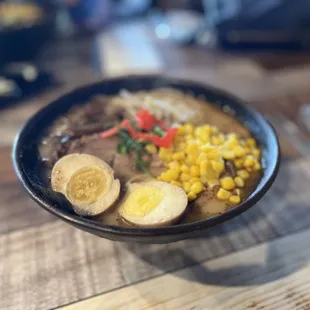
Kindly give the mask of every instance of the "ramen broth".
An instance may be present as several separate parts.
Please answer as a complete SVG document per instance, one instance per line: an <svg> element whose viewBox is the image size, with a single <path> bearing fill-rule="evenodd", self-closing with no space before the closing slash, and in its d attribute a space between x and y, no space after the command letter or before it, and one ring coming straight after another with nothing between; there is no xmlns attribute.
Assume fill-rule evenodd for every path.
<svg viewBox="0 0 310 310"><path fill-rule="evenodd" d="M228 139L230 134L238 137L245 150L249 150L248 143L254 143L250 131L237 120L233 112L224 107L223 110L209 103L202 97L197 97L172 89L158 89L153 91L132 93L125 91L116 96L97 95L85 104L75 106L54 122L45 135L40 145L40 155L46 166L48 175L57 160L68 154L89 154L104 160L114 171L114 177L120 180L121 187L119 196L113 206L103 213L93 218L105 224L128 226L134 224L129 224L119 214L119 209L126 195L127 185L137 176L145 175L147 179L150 175L137 169L137 155L130 152L120 154L120 142L122 138L116 134L107 138L103 138L99 135L126 119L130 119L143 108L170 127L179 126L179 135L181 129L192 128L198 132L208 126L216 132L216 137ZM225 166L223 171L218 175L219 182L204 182L204 189L197 194L190 194L187 190L188 204L185 211L179 219L177 223L193 222L223 213L239 204L237 198L242 202L256 187L262 175L261 169L254 169L254 164L259 167L261 158L258 147L252 147L259 156L245 155L244 163L253 157L255 161L250 168L240 167L241 158L227 159L220 159ZM161 147L156 146L155 151L141 157L142 163L145 157L148 161L148 170L153 177L161 182L165 182L169 168L173 163L163 159L164 150L160 152ZM229 182L232 178L236 183L229 192L237 202L231 203L234 199L220 200L218 192L222 186L229 186L220 181L226 178ZM180 172L180 178L166 183L175 184L181 183L183 189L192 180L182 181L188 174ZM238 187L237 178L240 182L241 171L248 171L248 177L244 179L245 185ZM188 146L188 138L180 138L180 145ZM216 142L212 135L214 144L208 142L212 151L216 151ZM203 180L198 171L196 178L198 183ZM171 157L178 158L175 154L181 152L174 150ZM177 162L181 166L183 158ZM194 173L195 169L190 167L190 171ZM147 143L142 145L146 147L151 143ZM223 193L228 191L222 189ZM186 155L188 159L191 155Z"/></svg>

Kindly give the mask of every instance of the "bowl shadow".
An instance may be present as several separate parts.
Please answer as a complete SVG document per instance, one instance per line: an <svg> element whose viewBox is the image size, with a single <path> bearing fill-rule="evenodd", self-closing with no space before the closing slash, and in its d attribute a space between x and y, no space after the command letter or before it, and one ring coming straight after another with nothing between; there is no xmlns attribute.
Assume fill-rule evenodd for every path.
<svg viewBox="0 0 310 310"><path fill-rule="evenodd" d="M272 188L261 201L258 205L239 216L194 239L190 239L167 245L144 245L124 244L125 248L138 258L157 269L159 274L171 272L176 276L187 280L206 284L226 286L258 285L279 279L295 272L305 265L308 261L304 259L297 261L293 264L286 265L284 257L287 252L288 248L280 248L275 240L310 227L310 217L308 213L309 205L304 197L290 201L294 184L289 188L282 186L289 180L296 181L297 176L287 165L280 169L279 175ZM232 261L227 263L226 255L230 255ZM256 246L264 247L260 251L254 250ZM289 220L295 225L287 225ZM295 197L302 197L297 192ZM255 255L251 258L250 250ZM294 207L294 212L289 211ZM301 222L299 218L305 218ZM280 268L282 272L277 272Z"/></svg>

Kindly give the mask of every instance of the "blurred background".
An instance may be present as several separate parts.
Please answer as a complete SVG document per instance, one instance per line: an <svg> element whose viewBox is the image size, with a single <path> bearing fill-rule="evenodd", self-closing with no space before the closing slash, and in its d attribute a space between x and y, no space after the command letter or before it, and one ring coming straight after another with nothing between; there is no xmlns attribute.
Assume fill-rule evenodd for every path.
<svg viewBox="0 0 310 310"><path fill-rule="evenodd" d="M186 61L193 62L198 61L191 53L193 45L207 60L206 54L212 52L210 60L217 61L211 57L224 52L250 54L254 57L253 52L273 51L273 55L283 54L283 52L306 51L310 48L310 2L305 0L164 0L0 0L0 63L2 68L7 68L10 63L16 67L16 62L29 62L36 66L42 65L57 58L65 59L67 54L71 60L80 57L80 61L86 62L101 74L123 73L127 71L167 71L171 61L185 67ZM157 44L166 51L161 53L153 46ZM162 58L168 57L173 54L166 64L162 63ZM267 65L281 66L282 64L272 64ZM69 59L66 66L70 65Z"/></svg>
<svg viewBox="0 0 310 310"><path fill-rule="evenodd" d="M109 0L0 0L0 127L9 145L16 133L16 127L51 99L68 89L108 77L132 73L161 73L199 81L225 89L247 100L263 100L291 94L303 95L307 92L310 75L310 2L305 0ZM294 111L287 118L297 120L303 130L308 126L309 111L306 99L296 100ZM11 114L11 106L19 103L19 112ZM284 130L288 130L289 126L284 126ZM26 106L30 100L32 105Z"/></svg>

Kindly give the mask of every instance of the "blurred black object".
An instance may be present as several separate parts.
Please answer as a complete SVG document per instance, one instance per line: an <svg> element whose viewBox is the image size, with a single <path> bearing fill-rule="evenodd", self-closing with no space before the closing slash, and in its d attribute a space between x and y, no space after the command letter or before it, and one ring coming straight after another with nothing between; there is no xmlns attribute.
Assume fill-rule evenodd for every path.
<svg viewBox="0 0 310 310"><path fill-rule="evenodd" d="M12 61L30 61L34 59L45 43L49 41L52 36L54 28L55 14L53 7L50 5L39 5L44 13L41 19L29 25L11 25L7 27L0 27L0 65ZM32 4L36 6L39 4Z"/></svg>
<svg viewBox="0 0 310 310"><path fill-rule="evenodd" d="M39 93L45 89L56 84L53 78L49 73L41 71L35 66L31 64L25 63L12 63L2 67L0 70L0 108L4 107L10 104L17 103L18 101Z"/></svg>
<svg viewBox="0 0 310 310"><path fill-rule="evenodd" d="M205 10L207 30L211 30L216 34L219 45L228 48L266 48L289 49L310 49L310 0L299 0L295 1L287 0L220 0L203 0Z"/></svg>

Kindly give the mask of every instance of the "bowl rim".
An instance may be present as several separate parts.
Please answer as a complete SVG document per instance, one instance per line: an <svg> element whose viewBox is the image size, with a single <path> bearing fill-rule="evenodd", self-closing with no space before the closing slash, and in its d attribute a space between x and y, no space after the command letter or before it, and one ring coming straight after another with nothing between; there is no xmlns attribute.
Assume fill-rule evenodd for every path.
<svg viewBox="0 0 310 310"><path fill-rule="evenodd" d="M140 237L144 237L183 234L202 230L212 227L238 215L244 212L257 203L266 193L273 183L277 175L280 164L280 151L278 138L273 127L268 120L266 120L260 112L245 103L246 102L236 96L225 91L203 83L169 76L161 74L130 74L104 79L98 82L75 88L61 95L35 113L23 126L15 138L12 151L13 166L16 174L20 182L31 198L47 211L67 222L88 231L96 230L101 233L123 236ZM22 147L22 140L31 124L43 115L51 106L56 105L58 101L71 96L75 93L85 91L91 87L99 86L106 82L113 83L125 80L138 79L143 79L141 78L158 79L174 84L178 84L186 87L197 86L208 90L216 95L224 96L234 101L260 123L260 127L264 127L273 141L275 155L271 162L268 175L264 175L253 192L241 203L237 206L221 214L195 222L179 224L161 227L127 227L103 224L80 216L76 214L70 214L66 211L53 206L48 200L42 199L38 193L38 190L33 187L22 167L19 154Z"/></svg>

